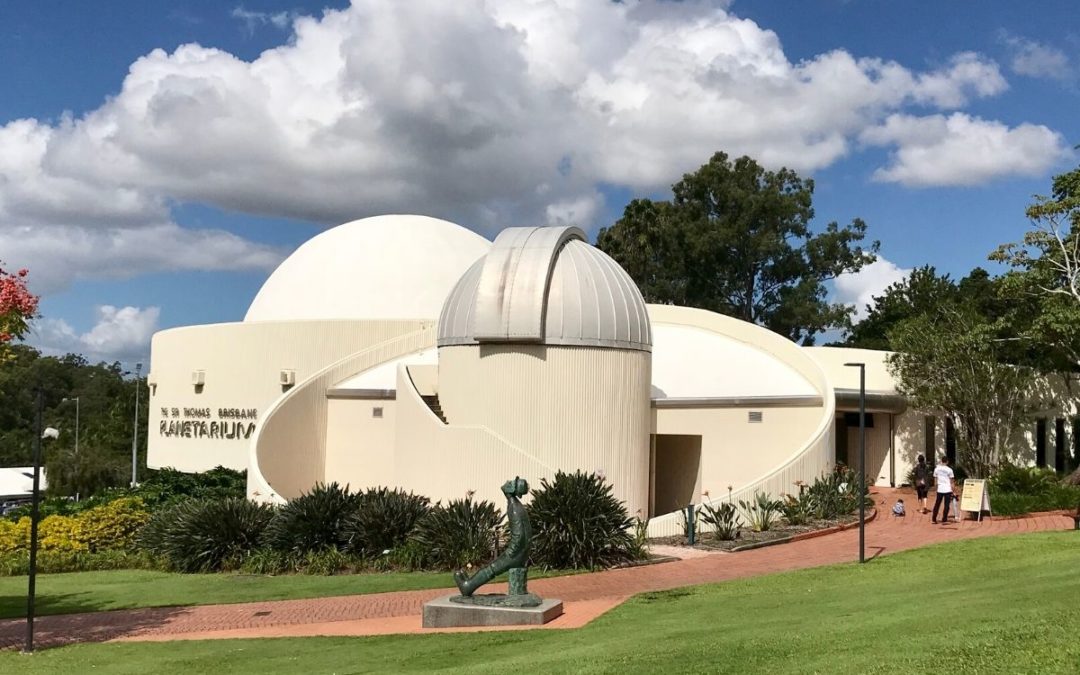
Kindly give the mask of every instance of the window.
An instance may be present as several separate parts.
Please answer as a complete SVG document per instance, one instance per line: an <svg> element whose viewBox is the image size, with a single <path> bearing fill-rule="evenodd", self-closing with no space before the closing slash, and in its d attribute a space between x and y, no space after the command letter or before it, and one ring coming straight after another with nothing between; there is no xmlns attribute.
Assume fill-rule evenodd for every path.
<svg viewBox="0 0 1080 675"><path fill-rule="evenodd" d="M924 421L924 455L929 462L933 464L935 460L936 450L936 418L933 416L925 416Z"/></svg>
<svg viewBox="0 0 1080 675"><path fill-rule="evenodd" d="M1058 417L1055 421L1055 470L1063 473L1066 469L1067 460L1066 447L1066 420Z"/></svg>
<svg viewBox="0 0 1080 675"><path fill-rule="evenodd" d="M1047 466L1047 459L1046 455L1047 445L1047 419L1039 419L1036 423L1036 465L1041 468Z"/></svg>
<svg viewBox="0 0 1080 675"><path fill-rule="evenodd" d="M849 427L856 429L859 428L859 412L844 412L844 418L845 424ZM868 412L864 414L865 428L869 429L874 427L874 414Z"/></svg>

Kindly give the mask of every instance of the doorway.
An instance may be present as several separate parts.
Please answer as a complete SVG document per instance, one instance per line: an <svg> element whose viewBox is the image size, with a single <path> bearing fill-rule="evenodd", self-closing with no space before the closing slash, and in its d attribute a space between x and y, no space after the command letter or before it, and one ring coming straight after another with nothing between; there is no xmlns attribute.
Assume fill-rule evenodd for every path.
<svg viewBox="0 0 1080 675"><path fill-rule="evenodd" d="M676 511L698 501L697 497L700 491L701 457L701 435L658 434L653 436L651 465L652 473L650 484L650 516L660 515Z"/></svg>

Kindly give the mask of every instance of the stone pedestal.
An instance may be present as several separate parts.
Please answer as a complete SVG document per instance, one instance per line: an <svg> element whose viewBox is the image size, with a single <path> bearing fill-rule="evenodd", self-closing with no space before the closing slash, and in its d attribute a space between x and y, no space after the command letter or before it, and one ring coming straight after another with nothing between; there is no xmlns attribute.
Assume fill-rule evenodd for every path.
<svg viewBox="0 0 1080 675"><path fill-rule="evenodd" d="M423 627L430 628L485 626L543 625L563 614L563 602L557 599L544 599L538 606L528 607L518 607L483 604L466 604L451 601L452 595L447 595L425 603L423 610Z"/></svg>

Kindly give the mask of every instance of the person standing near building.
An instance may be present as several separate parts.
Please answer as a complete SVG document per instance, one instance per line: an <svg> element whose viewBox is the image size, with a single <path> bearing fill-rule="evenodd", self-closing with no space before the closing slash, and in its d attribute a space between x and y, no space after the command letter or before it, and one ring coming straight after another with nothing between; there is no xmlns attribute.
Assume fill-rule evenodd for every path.
<svg viewBox="0 0 1080 675"><path fill-rule="evenodd" d="M921 513L925 514L928 512L927 503L928 490L931 476L930 471L924 456L920 454L917 459L917 464L914 470L914 482L917 495L921 509Z"/></svg>
<svg viewBox="0 0 1080 675"><path fill-rule="evenodd" d="M933 473L936 483L936 497L932 515L932 523L937 524L938 520L939 507L944 503L944 510L941 521L943 525L948 523L948 516L953 496L953 488L954 472L949 466L949 459L943 455Z"/></svg>

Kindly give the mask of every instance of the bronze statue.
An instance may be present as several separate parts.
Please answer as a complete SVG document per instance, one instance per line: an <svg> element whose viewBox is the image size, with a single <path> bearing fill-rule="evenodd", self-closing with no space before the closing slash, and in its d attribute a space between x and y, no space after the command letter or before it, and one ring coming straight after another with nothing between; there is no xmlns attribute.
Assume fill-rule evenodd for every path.
<svg viewBox="0 0 1080 675"><path fill-rule="evenodd" d="M540 605L541 599L527 591L527 568L528 550L532 535L531 526L526 508L519 500L529 491L528 482L518 476L504 484L501 489L506 496L510 535L508 546L498 558L469 578L463 570L454 572L454 579L461 593L460 597L450 599L455 602L520 606L524 607ZM509 595L472 596L477 589L504 572L509 572Z"/></svg>

